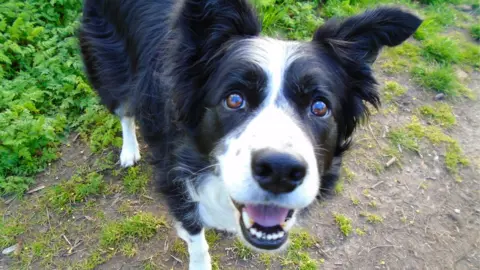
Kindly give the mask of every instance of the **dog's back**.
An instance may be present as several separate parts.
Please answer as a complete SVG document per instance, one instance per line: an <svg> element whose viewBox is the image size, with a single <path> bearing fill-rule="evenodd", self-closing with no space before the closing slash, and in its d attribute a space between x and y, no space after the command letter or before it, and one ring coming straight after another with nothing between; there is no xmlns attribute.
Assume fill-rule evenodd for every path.
<svg viewBox="0 0 480 270"><path fill-rule="evenodd" d="M169 27L168 19L173 10L175 0L130 0L126 1L110 0L85 0L84 5L82 26L79 35L82 55L88 77L92 85L99 94L102 102L110 111L114 112L122 106L127 106L132 96L132 92L137 88L138 80L143 77L146 68L160 51L159 47L164 39ZM135 108L129 108L129 112L121 112L131 114Z"/></svg>

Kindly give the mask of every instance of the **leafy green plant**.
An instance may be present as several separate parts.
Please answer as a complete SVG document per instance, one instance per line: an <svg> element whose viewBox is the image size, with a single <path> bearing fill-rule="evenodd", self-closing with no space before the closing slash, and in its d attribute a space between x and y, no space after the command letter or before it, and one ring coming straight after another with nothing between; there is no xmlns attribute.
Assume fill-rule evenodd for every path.
<svg viewBox="0 0 480 270"><path fill-rule="evenodd" d="M476 40L480 40L480 23L478 23L473 25L472 25L470 29L471 36Z"/></svg>
<svg viewBox="0 0 480 270"><path fill-rule="evenodd" d="M323 22L322 18L317 13L316 4L312 1L277 0L255 0L254 3L256 4L263 26L263 32L267 35L274 35L279 34L291 39L300 40L311 39L314 33L315 29L319 27Z"/></svg>

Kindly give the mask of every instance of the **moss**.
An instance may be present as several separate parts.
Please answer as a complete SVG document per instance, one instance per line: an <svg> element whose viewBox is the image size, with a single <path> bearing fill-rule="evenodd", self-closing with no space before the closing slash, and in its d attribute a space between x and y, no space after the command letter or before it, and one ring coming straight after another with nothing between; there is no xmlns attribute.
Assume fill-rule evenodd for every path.
<svg viewBox="0 0 480 270"><path fill-rule="evenodd" d="M419 119L414 116L412 118L412 122L403 127L401 127L391 131L388 136L393 144L402 146L402 147L410 150L419 151L419 146L418 141L421 139L426 139L435 145L440 144L444 144L448 147L445 156L445 163L447 168L451 173L456 174L458 171L458 164L465 166L469 164L468 160L463 153L457 141L451 137L443 133L440 128L433 126L425 126L420 123Z"/></svg>
<svg viewBox="0 0 480 270"><path fill-rule="evenodd" d="M356 174L346 166L342 166L342 177L347 181L350 183L353 181L356 176Z"/></svg>
<svg viewBox="0 0 480 270"><path fill-rule="evenodd" d="M352 223L351 219L342 214L334 213L333 215L336 223L338 226L340 230L345 236L349 236L351 234L352 230Z"/></svg>
<svg viewBox="0 0 480 270"><path fill-rule="evenodd" d="M378 204L375 200L371 200L373 201L370 201L368 205L373 208L377 208Z"/></svg>
<svg viewBox="0 0 480 270"><path fill-rule="evenodd" d="M362 212L361 211L360 216L366 217L367 222L371 223L372 224L383 223L383 219L382 217L372 213L366 212Z"/></svg>
<svg viewBox="0 0 480 270"><path fill-rule="evenodd" d="M367 233L365 231L359 228L357 228L356 227L355 232L358 236L363 236Z"/></svg>
<svg viewBox="0 0 480 270"><path fill-rule="evenodd" d="M319 262L309 256L308 249L313 247L319 242L305 231L293 231L290 235L291 242L287 250L287 254L281 260L281 265L289 269L314 270L318 269Z"/></svg>
<svg viewBox="0 0 480 270"><path fill-rule="evenodd" d="M451 172L455 174L458 172L458 165L466 166L469 165L469 160L464 156L463 152L459 146L457 142L452 142L448 147L445 156L445 162L447 169Z"/></svg>
<svg viewBox="0 0 480 270"><path fill-rule="evenodd" d="M394 81L386 81L385 86L383 90L384 90L385 99L386 101L390 101L396 97L398 97L404 95L407 91L407 89L396 82Z"/></svg>
<svg viewBox="0 0 480 270"><path fill-rule="evenodd" d="M334 191L336 195L341 194L344 190L344 181L343 179L339 179L335 184Z"/></svg>
<svg viewBox="0 0 480 270"><path fill-rule="evenodd" d="M146 168L148 167L140 167L136 166L138 167L132 167L128 168L127 174L123 177L123 183L126 191L131 194L144 193L146 192L146 187L149 182L151 175L149 169Z"/></svg>
<svg viewBox="0 0 480 270"><path fill-rule="evenodd" d="M437 103L434 107L429 105L425 105L419 108L419 112L424 116L431 120L435 123L443 127L449 127L453 126L456 122L456 118L454 114L453 113L452 108L446 103Z"/></svg>
<svg viewBox="0 0 480 270"><path fill-rule="evenodd" d="M406 42L398 46L390 48L386 48L382 54L382 58L386 60L381 66L383 71L390 74L394 74L402 72L409 72L413 66L415 64L420 62L420 48L416 45L409 42Z"/></svg>
<svg viewBox="0 0 480 270"><path fill-rule="evenodd" d="M351 199L352 204L356 206L360 204L360 200L356 197L351 196L353 197L349 198Z"/></svg>

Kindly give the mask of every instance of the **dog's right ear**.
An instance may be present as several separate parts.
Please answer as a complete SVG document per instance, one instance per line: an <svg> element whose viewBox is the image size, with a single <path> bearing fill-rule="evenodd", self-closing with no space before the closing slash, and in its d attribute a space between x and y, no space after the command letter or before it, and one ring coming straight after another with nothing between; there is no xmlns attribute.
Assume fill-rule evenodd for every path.
<svg viewBox="0 0 480 270"><path fill-rule="evenodd" d="M177 112L180 122L198 123L197 118L202 115L202 108L198 108L201 102L202 93L197 92L202 88L212 71L216 67L216 63L221 56L221 48L229 41L239 38L257 36L262 29L254 10L247 0L185 0L178 12L174 26L180 36L175 37L178 41L174 62L175 67L172 71L177 83L190 85L179 85L175 90Z"/></svg>

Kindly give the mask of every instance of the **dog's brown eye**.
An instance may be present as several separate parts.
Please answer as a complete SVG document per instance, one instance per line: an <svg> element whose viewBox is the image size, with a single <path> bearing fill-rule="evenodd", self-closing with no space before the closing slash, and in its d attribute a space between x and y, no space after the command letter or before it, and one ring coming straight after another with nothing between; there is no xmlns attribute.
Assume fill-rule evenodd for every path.
<svg viewBox="0 0 480 270"><path fill-rule="evenodd" d="M322 117L326 116L329 112L329 110L327 106L324 101L316 100L318 101L314 101L311 107L311 109L312 113L316 116Z"/></svg>
<svg viewBox="0 0 480 270"><path fill-rule="evenodd" d="M234 94L231 94L227 97L225 102L226 102L227 107L231 109L239 109L243 107L245 102L244 97L237 93L232 93Z"/></svg>

